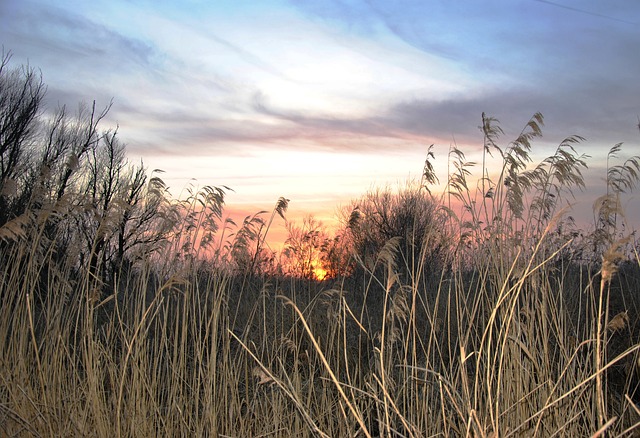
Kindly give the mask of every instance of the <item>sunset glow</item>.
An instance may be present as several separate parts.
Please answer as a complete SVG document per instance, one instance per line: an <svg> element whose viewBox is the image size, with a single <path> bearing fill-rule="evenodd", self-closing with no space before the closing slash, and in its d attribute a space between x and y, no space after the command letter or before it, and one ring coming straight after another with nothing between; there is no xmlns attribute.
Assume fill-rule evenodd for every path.
<svg viewBox="0 0 640 438"><path fill-rule="evenodd" d="M313 265L313 273L316 279L319 280L323 280L327 277L328 273L322 266L319 262L315 262Z"/></svg>
<svg viewBox="0 0 640 438"><path fill-rule="evenodd" d="M482 137L478 129L482 112L501 120L504 145L515 138L535 111L545 114L544 137L533 146L535 158L547 156L567 136L577 134L587 139L578 146L579 152L592 156L585 177L590 191L577 197L577 209L587 218L593 199L600 195L606 150L621 141L630 155L638 145L639 81L640 5L630 1L599 2L518 0L513 2L433 2L243 1L161 3L119 1L104 2L13 0L0 3L0 40L14 64L27 63L40 69L48 86L47 105L50 111L63 104L72 112L82 100L103 107L114 101L106 122L118 128L132 162L142 159L149 169L164 169L162 176L174 196L180 197L189 184L231 187L226 204L236 219L271 207L281 195L291 200L287 218L297 220L310 212L328 224L335 222L335 210L375 186L394 185L421 175L427 147L434 143L436 172L443 183L447 178L447 153L454 143L472 159L482 151ZM278 218L272 232L274 247L282 246L284 223ZM631 218L640 216L639 200L630 197L626 203Z"/></svg>

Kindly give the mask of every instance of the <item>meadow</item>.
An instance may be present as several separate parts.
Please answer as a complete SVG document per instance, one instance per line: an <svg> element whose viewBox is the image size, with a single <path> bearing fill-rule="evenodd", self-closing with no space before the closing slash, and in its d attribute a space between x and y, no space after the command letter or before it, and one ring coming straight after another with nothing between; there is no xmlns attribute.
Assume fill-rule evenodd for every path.
<svg viewBox="0 0 640 438"><path fill-rule="evenodd" d="M224 216L225 187L204 187L179 200L170 196L159 173L129 162L116 132L99 128L107 110L85 105L75 116L60 108L51 117L42 115L43 84L34 69L10 69L6 58L0 69L0 274L0 435L5 436L43 436L384 437L637 436L640 429L640 258L636 236L625 225L619 197L635 188L640 172L640 156L624 159L622 144L611 147L602 197L594 200L595 223L589 231L577 226L564 207L574 191L583 188L588 157L578 154L582 138L569 135L552 155L536 164L530 160L533 143L542 136L543 116L535 113L517 138L505 142L497 120L482 114L482 163L472 163L454 145L448 154L449 171L443 194L430 192L438 183L429 149L422 179L400 188L372 190L345 207L340 229L330 235L312 218L288 225L289 237L281 254L269 251L266 243L273 220L286 217L288 199L278 199L272 212L258 212L238 224ZM488 171L490 160L499 160L498 173Z"/></svg>

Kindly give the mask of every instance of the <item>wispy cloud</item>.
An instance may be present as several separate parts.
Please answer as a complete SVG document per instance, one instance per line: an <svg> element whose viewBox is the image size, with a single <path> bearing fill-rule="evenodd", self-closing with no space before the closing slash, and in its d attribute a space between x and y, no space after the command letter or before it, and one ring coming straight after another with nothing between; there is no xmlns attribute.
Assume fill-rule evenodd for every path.
<svg viewBox="0 0 640 438"><path fill-rule="evenodd" d="M55 62L57 68L63 66L81 68L88 73L92 73L110 65L114 69L112 62L117 60L119 68L127 68L130 74L134 69L146 69L150 67L155 54L153 47L137 38L123 35L93 20L89 17L77 14L70 10L61 8L51 4L35 4L27 0L17 7L15 3L5 3L3 26L5 30L5 45L11 45L9 48L21 54L23 46L31 47L41 51L24 50L38 56L37 62L42 56L49 62Z"/></svg>
<svg viewBox="0 0 640 438"><path fill-rule="evenodd" d="M96 99L99 106L115 101L107 122L117 126L132 155L143 156L152 167L164 167L182 181L193 176L224 185L217 177L229 179L251 198L285 195L293 199L333 199L334 195L348 196L375 181L405 178L409 172L420 172L425 146L432 143L446 151L451 141L472 149L481 145L480 120L482 111L499 119L506 132L504 141L512 140L537 110L545 115L543 150L575 133L589 140L580 148L599 162L608 148L619 141L638 144L637 118L640 113L639 57L640 37L634 18L640 15L640 4L626 1L529 0L476 2L353 0L294 0L198 2L138 1L85 2L66 0L53 4L38 0L16 2L0 2L0 43L15 54L15 60L42 68L50 104L74 107L78 101Z"/></svg>

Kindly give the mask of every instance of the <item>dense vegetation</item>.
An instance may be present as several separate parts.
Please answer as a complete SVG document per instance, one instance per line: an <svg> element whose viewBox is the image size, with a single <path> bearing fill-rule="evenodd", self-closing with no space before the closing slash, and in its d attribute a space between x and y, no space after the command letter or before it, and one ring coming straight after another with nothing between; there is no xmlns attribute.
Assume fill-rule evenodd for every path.
<svg viewBox="0 0 640 438"><path fill-rule="evenodd" d="M100 130L107 111L84 105L73 117L64 107L50 114L42 107L46 89L36 69L11 67L7 56L0 63L0 426L2 436L495 436L628 436L637 432L640 424L640 324L640 258L635 237L625 226L620 196L636 187L640 170L640 156L620 161L621 144L610 149L604 194L594 202L595 222L591 231L579 230L564 210L566 199L584 186L582 174L588 160L573 149L584 139L570 135L551 156L537 164L531 162L532 141L542 135L543 115L535 114L516 139L503 147L498 122L482 114L483 163L473 164L454 146L448 156L450 171L443 196L430 193L437 182L429 149L422 180L398 189L374 189L344 208L339 231L330 233L313 217L288 225L289 237L281 254L270 253L265 242L274 219L286 216L288 200L280 197L271 213L260 212L237 224L223 216L226 187L194 188L185 200L172 199L158 174L128 161L116 130Z"/></svg>

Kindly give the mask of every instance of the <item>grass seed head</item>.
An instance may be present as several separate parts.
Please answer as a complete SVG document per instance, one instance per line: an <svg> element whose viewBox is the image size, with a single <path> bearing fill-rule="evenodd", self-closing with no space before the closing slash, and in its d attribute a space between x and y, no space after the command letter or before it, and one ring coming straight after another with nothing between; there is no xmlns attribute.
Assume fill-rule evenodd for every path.
<svg viewBox="0 0 640 438"><path fill-rule="evenodd" d="M626 310L619 313L612 318L607 325L607 330L611 332L615 332L620 331L624 329L628 326L629 322L629 316Z"/></svg>

